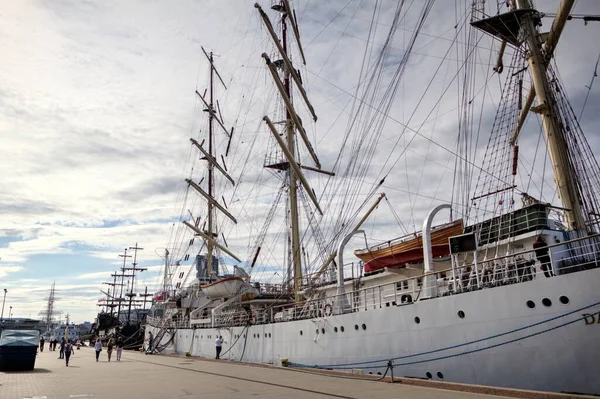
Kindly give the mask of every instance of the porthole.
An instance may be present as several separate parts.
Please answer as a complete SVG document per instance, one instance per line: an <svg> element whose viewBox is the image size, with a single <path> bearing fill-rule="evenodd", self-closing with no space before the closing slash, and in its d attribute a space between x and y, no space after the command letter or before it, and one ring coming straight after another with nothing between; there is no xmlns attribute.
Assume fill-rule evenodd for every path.
<svg viewBox="0 0 600 399"><path fill-rule="evenodd" d="M357 325L355 325L355 330L358 330L359 328L359 326Z"/></svg>
<svg viewBox="0 0 600 399"><path fill-rule="evenodd" d="M563 304L565 304L565 305L569 303L569 298L563 295L559 297L559 301Z"/></svg>
<svg viewBox="0 0 600 399"><path fill-rule="evenodd" d="M372 374L374 373L370 371L369 374L373 375Z"/></svg>
<svg viewBox="0 0 600 399"><path fill-rule="evenodd" d="M325 334L325 330L323 327L321 330L322 335L323 334Z"/></svg>
<svg viewBox="0 0 600 399"><path fill-rule="evenodd" d="M429 380L430 379L432 378L432 374L430 372L426 372L426 376Z"/></svg>
<svg viewBox="0 0 600 399"><path fill-rule="evenodd" d="M303 335L303 331L301 329L300 331L300 335L302 336Z"/></svg>
<svg viewBox="0 0 600 399"><path fill-rule="evenodd" d="M535 303L533 301L529 300L526 303L527 306L531 309L535 308Z"/></svg>
<svg viewBox="0 0 600 399"><path fill-rule="evenodd" d="M338 333L336 332L338 332L338 327L334 327L334 332Z"/></svg>
<svg viewBox="0 0 600 399"><path fill-rule="evenodd" d="M377 375L382 375L382 373L381 372L377 372Z"/></svg>
<svg viewBox="0 0 600 399"><path fill-rule="evenodd" d="M552 301L548 298L543 298L542 300L542 304L547 307L550 307L552 305Z"/></svg>
<svg viewBox="0 0 600 399"><path fill-rule="evenodd" d="M267 333L264 334L265 338L269 337L268 336Z"/></svg>
<svg viewBox="0 0 600 399"><path fill-rule="evenodd" d="M340 328L341 333L342 332L344 332L344 328L342 325Z"/></svg>
<svg viewBox="0 0 600 399"><path fill-rule="evenodd" d="M442 373L438 371L437 374L438 378L443 379L444 377Z"/></svg>
<svg viewBox="0 0 600 399"><path fill-rule="evenodd" d="M365 328L367 328L365 324L362 324L362 329L365 330L367 329Z"/></svg>
<svg viewBox="0 0 600 399"><path fill-rule="evenodd" d="M460 317L461 319L465 317L465 315L464 311L460 310L458 312L459 319Z"/></svg>
<svg viewBox="0 0 600 399"><path fill-rule="evenodd" d="M415 323L418 324L420 323L420 319L419 317L415 317L414 320Z"/></svg>
<svg viewBox="0 0 600 399"><path fill-rule="evenodd" d="M268 337L271 338L271 333L268 333Z"/></svg>

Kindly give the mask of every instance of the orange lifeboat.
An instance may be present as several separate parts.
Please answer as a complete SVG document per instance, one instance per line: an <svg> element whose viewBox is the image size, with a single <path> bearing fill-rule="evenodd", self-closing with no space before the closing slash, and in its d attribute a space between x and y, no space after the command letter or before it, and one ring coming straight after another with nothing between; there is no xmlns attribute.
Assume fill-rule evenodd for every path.
<svg viewBox="0 0 600 399"><path fill-rule="evenodd" d="M406 263L415 263L423 261L423 252L422 233L418 232L392 240L382 244L369 248L361 250L355 250L354 254L364 262L364 272L371 272L379 270L385 267L393 267L402 265ZM462 234L464 229L463 221L461 219L448 223L433 227L431 231L431 240L433 256L438 257L449 255L450 251L448 240L450 237Z"/></svg>

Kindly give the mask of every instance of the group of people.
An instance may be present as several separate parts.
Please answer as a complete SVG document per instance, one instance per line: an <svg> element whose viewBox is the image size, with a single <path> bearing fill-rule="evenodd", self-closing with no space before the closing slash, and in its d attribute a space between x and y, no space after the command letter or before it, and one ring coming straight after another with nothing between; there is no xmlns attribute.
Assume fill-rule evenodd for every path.
<svg viewBox="0 0 600 399"><path fill-rule="evenodd" d="M116 360L121 362L122 353L124 346L124 341L120 336L116 341L112 338L109 339L106 344L108 361L110 362L112 357L112 352L116 346ZM63 336L59 346L59 359L65 359L66 365L68 367L70 358L73 353L73 345L70 340L66 340ZM96 361L99 361L99 357L103 347L101 339L97 339L94 346L96 354ZM55 351L59 341L53 338L49 344L49 351ZM39 343L40 352L43 352L45 344L45 338L41 336Z"/></svg>
<svg viewBox="0 0 600 399"><path fill-rule="evenodd" d="M112 352L116 346L116 360L121 361L122 352L124 347L124 340L120 337L115 341L111 337L106 344L108 361L111 362ZM99 357L103 347L101 339L97 339L94 346L96 355L96 361L99 362Z"/></svg>
<svg viewBox="0 0 600 399"><path fill-rule="evenodd" d="M54 338L52 338L49 342L49 351L55 351L56 349L57 344L59 343L58 339ZM39 343L40 351L42 352L44 351L45 343L45 338L42 336ZM64 336L60 342L60 350L62 354L64 347L64 346L66 342Z"/></svg>
<svg viewBox="0 0 600 399"><path fill-rule="evenodd" d="M71 340L67 340L63 337L60 342L59 349L59 359L65 359L66 365L68 368L69 360L73 352L73 346ZM59 343L58 339L54 338L49 341L49 351L55 351L56 347ZM40 352L43 352L45 344L45 339L42 335L39 342Z"/></svg>

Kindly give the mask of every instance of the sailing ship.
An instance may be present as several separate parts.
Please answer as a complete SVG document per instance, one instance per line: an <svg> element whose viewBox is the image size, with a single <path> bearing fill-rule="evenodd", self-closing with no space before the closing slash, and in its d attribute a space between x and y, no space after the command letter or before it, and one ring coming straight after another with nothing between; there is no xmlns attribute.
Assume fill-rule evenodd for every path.
<svg viewBox="0 0 600 399"><path fill-rule="evenodd" d="M541 32L541 15L528 0L511 0L491 5L482 0L465 3L464 32L466 61L455 70L464 86L459 93L459 143L456 147L454 188L448 193L454 201L435 205L425 217L419 232L370 244L365 227L386 196L378 193L397 164L386 171L378 164L382 179L371 186L362 182L392 104L393 95L410 60L411 52L434 3L425 1L404 55L391 54L389 43L402 19L404 2L398 2L386 40L370 68L365 69L348 133L357 133L345 148L362 149L371 155L346 154L347 164L333 168L339 175L322 168L297 109L297 98L312 121L317 119L296 62L305 60L296 14L288 0L276 0L269 5L278 20L277 29L261 5L254 5L274 47L273 54L262 56L280 102L278 118L262 117L277 149L263 166L282 183L244 259L225 241L225 230L235 236L238 220L216 187L237 186L227 167L235 129L228 129L213 91L216 79L224 89L225 84L216 68L212 52L204 52L210 69L208 94L196 91L208 120L208 138L191 141L206 166L202 179L188 177L186 187L205 207L204 221L197 213L202 207L182 208L182 222L171 235L179 240L165 251L165 278L146 323L147 353L187 354L214 358L214 340L221 335L227 344L221 356L229 360L383 374L393 365L395 375L485 385L550 391L600 394L597 329L600 307L599 230L600 169L566 96L553 61L556 46L575 2L563 0L549 32ZM539 115L561 205L535 198L516 182L521 158L518 148L528 114ZM476 94L489 95L489 87L477 90L473 83L479 68L475 52L484 37L499 48L493 74L504 81L493 124L484 126L473 110ZM276 262L273 249L266 242L267 234L284 242L284 277L279 284L263 275ZM312 186L316 176L326 176L328 184L319 187L342 196L344 201L323 206ZM489 129L489 142L482 160L468 144L477 129ZM351 238L364 235L365 245L354 252L362 261L357 266L344 263ZM281 199L286 197L284 230L269 229ZM450 209L450 221L434 226L436 214ZM397 63L391 82L383 80L381 71ZM357 206L356 193L365 187L370 194ZM249 168L249 156L238 170ZM504 60L511 54L512 60L505 69Z"/></svg>
<svg viewBox="0 0 600 399"><path fill-rule="evenodd" d="M144 293L139 293L134 292L136 273L146 271L146 268L138 267L139 264L137 260L138 251L144 250L136 245L125 249L119 257L123 258L123 264L119 272L115 271L111 276L114 280L102 283L109 286L108 291L100 290L104 297L98 301L98 305L101 309L92 328L94 335L107 339L112 338L122 338L126 349L138 349L143 346L144 334L143 326L148 310L145 305L150 302L147 298L153 295L148 293L147 286ZM127 259L133 257L127 254L128 249L134 251L133 260L131 266L127 266ZM144 299L134 299L139 296Z"/></svg>

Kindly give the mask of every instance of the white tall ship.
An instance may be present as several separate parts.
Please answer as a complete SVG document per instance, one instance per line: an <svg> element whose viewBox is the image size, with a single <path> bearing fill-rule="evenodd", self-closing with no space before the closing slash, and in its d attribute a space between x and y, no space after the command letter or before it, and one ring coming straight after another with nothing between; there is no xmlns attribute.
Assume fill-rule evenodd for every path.
<svg viewBox="0 0 600 399"><path fill-rule="evenodd" d="M264 117L265 126L256 133L271 138L269 149L253 147L235 159L236 129L228 127L215 93L226 87L210 53L205 52L210 70L209 87L196 92L208 123L191 143L204 168L194 168L187 180L181 223L175 227L166 253L164 287L157 295L145 330L149 352L215 357L215 338L224 337L223 359L239 361L382 374L393 363L395 375L474 384L550 391L600 394L600 272L599 263L600 169L565 92L552 57L575 1L563 0L550 28L542 30L541 15L528 0L465 2L466 18L456 34L463 49L452 57L465 57L447 86L455 97L457 144L451 148L454 185L446 192L412 200L411 205L425 198L432 208L414 230L399 238L378 241L364 231L383 208L385 180L391 180L398 160L420 130L404 127L405 147L391 149L388 159L376 152L394 97L433 3L425 0L400 57L391 44L407 5L399 1L382 48L364 50L375 54L361 73L352 115L341 152L330 171L323 169L306 121L318 119L302 81L304 57L297 17L288 0L276 0L264 8L254 5L273 45L271 53L262 53L268 75L273 81L274 115ZM265 151L271 154L261 166L280 181L271 205L252 200L243 186L248 168ZM529 120L542 127L540 158L552 172L555 188L542 176L540 185L524 183L523 174L535 148L519 148L519 142L536 129L527 128ZM251 205L261 209L264 224L242 230ZM483 117L483 101L493 94L497 112L492 124ZM487 66L477 52L487 40L495 50ZM478 83L481 76L503 83L496 92ZM482 141L489 137L485 152L476 152L480 132ZM379 169L377 183L368 183L367 172ZM423 171L438 164L434 158L423 161ZM443 90L438 99L451 94Z"/></svg>

